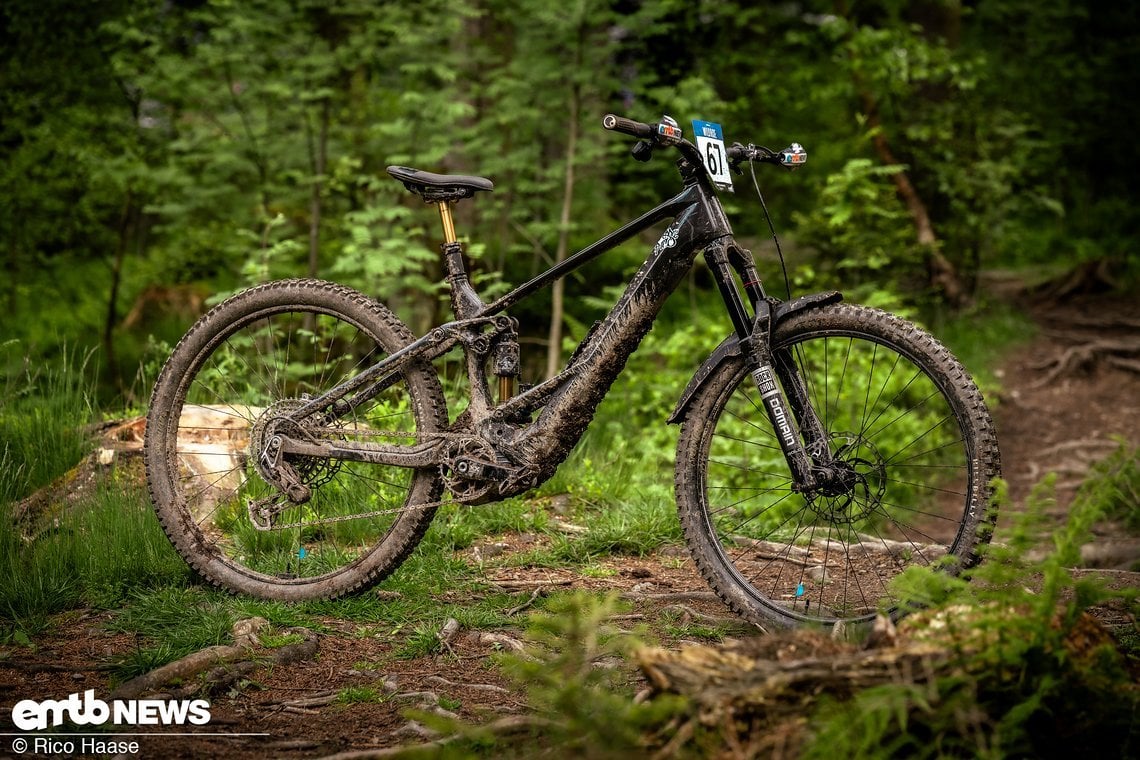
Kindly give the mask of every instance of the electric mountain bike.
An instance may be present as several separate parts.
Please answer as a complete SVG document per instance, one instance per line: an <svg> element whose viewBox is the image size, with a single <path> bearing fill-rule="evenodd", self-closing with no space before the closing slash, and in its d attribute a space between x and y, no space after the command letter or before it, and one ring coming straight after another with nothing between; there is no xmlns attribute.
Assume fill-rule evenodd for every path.
<svg viewBox="0 0 1140 760"><path fill-rule="evenodd" d="M651 125L607 114L603 127L638 139L633 155L644 161L663 148L679 151L679 193L505 295L485 303L470 283L451 214L455 203L494 188L490 179L389 166L391 176L439 210L443 231L442 256L454 319L417 338L383 303L331 282L298 279L257 285L212 308L182 337L156 381L147 418L145 461L149 489L162 527L182 557L207 581L235 592L287 601L333 598L362 590L391 574L413 552L441 503L476 505L524 493L548 479L580 439L606 393L699 253L704 254L734 330L697 369L667 422L681 424L675 464L676 498L687 544L703 577L733 610L759 625L864 621L893 604L889 581L911 565L933 565L952 573L974 562L991 528L991 482L999 473L999 452L991 419L975 383L948 350L920 328L886 312L844 303L838 291L780 300L766 292L751 253L737 244L718 197L730 169L759 162L793 168L807 159L798 143L782 151L724 142L719 125L698 121L693 143L669 117ZM669 222L609 314L591 328L559 374L534 386L520 386L518 324L507 311L532 293L648 229ZM464 412L451 420L434 360L455 349L461 355L469 389Z"/></svg>

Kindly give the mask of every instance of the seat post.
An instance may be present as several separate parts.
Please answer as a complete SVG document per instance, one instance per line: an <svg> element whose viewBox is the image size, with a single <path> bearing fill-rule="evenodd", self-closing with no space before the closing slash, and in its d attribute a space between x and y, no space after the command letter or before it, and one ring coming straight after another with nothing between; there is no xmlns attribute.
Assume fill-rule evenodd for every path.
<svg viewBox="0 0 1140 760"><path fill-rule="evenodd" d="M444 243L449 244L457 242L451 207L452 201L441 200L437 202L443 229Z"/></svg>

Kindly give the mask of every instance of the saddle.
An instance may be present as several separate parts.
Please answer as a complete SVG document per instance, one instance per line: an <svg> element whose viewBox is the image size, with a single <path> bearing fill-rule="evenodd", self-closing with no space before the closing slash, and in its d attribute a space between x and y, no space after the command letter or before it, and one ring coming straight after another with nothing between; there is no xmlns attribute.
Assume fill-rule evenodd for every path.
<svg viewBox="0 0 1140 760"><path fill-rule="evenodd" d="M410 191L419 195L427 202L440 202L455 201L471 197L478 191L492 191L494 186L491 180L481 177L469 175L442 175L402 166L390 166L386 168L390 175L402 183Z"/></svg>

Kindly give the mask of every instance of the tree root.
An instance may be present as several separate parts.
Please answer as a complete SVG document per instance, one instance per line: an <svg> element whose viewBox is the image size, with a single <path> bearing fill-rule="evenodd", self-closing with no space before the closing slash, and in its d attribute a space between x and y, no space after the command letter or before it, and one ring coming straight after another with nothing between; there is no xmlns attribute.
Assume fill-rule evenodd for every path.
<svg viewBox="0 0 1140 760"><path fill-rule="evenodd" d="M897 629L885 616L876 622L874 637L861 647L832 639L822 632L802 629L779 635L737 640L716 647L699 645L670 650L647 646L634 654L654 693L676 693L687 698L691 707L674 723L678 733L699 725L720 732L730 757L795 756L804 735L805 705L815 703L821 693L841 702L870 687L891 684L907 684L933 690L939 679L951 675L972 679L985 677L992 665L987 659L967 656L993 648L999 635L995 621L1025 614L1022 610L997 606L962 606L917 613L905 619ZM1112 639L1092 618L1084 614L1069 630L1063 643L1068 655L1076 658L1087 657ZM665 758L679 756L683 742L669 741L654 756Z"/></svg>
<svg viewBox="0 0 1140 760"><path fill-rule="evenodd" d="M694 601L715 601L720 600L714 592L700 591L685 591L681 592L651 593L629 592L621 594L620 598L627 601L648 601L671 602Z"/></svg>
<svg viewBox="0 0 1140 760"><path fill-rule="evenodd" d="M188 691L196 691L204 685L211 691L228 687L244 678L250 673L266 664L291 664L315 658L319 648L316 634L306 629L292 629L303 636L303 641L275 649L257 653L260 643L257 633L269 625L263 618L251 618L237 621L233 627L234 644L210 646L136 677L122 684L111 693L111 699L126 700L135 699L146 693L162 690L174 682L195 683ZM200 676L204 676L201 682L195 682Z"/></svg>
<svg viewBox="0 0 1140 760"><path fill-rule="evenodd" d="M1065 333L1052 333L1054 337L1081 342L1064 349L1057 357L1031 366L1037 370L1047 370L1046 374L1028 387L1035 389L1046 386L1056 381L1061 376L1093 365L1098 359L1127 371L1140 372L1140 361L1129 358L1131 355L1140 354L1140 337L1116 338L1093 338L1077 333L1063 332Z"/></svg>

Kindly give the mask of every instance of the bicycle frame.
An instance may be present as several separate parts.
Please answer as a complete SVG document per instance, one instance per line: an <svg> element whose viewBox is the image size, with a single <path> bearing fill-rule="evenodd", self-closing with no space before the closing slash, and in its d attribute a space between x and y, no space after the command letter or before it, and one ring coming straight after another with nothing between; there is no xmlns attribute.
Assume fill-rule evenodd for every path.
<svg viewBox="0 0 1140 760"><path fill-rule="evenodd" d="M682 150L688 161L680 163L684 189L670 199L490 303L484 303L474 291L463 268L461 243L449 242L442 246L456 320L440 326L348 381L311 400L289 416L297 421L318 413L329 419L344 415L395 382L401 369L409 362L428 361L462 344L470 386L470 428L518 467L516 472L498 487L498 499L530 489L552 475L579 440L618 374L653 324L664 303L690 269L698 253L704 252L740 342L751 349L757 321L749 314L732 275L736 272L754 312L768 316L768 302L750 253L739 247L706 172ZM512 319L499 315L536 291L620 245L646 229L667 219L673 219L610 312L588 332L560 374L495 405L485 371L489 354L501 334L513 334ZM444 437L411 445L395 445L347 441L307 441L283 437L278 448L261 456L287 454L335 458L408 467L439 465ZM810 479L808 458L797 436L788 436L784 450L799 480ZM801 388L791 393L793 414L803 427L805 415L814 416L800 407L806 395ZM786 360L778 363L780 381L799 386ZM768 412L773 421L791 421L786 404ZM749 367L754 369L759 351L749 350ZM768 324L764 322L764 340L754 342L767 346Z"/></svg>

